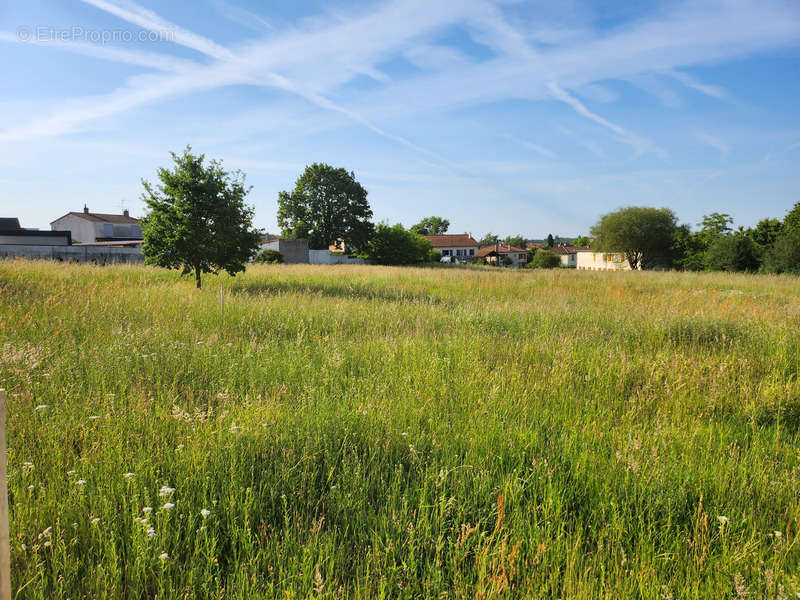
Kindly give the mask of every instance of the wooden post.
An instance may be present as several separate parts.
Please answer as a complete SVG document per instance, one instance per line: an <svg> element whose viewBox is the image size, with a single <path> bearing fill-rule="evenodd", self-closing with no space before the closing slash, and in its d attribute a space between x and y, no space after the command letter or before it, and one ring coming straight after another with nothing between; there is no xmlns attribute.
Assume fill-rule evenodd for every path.
<svg viewBox="0 0 800 600"><path fill-rule="evenodd" d="M0 388L0 600L11 600L10 563L10 537L8 507L7 474L6 427L6 393L5 389Z"/></svg>

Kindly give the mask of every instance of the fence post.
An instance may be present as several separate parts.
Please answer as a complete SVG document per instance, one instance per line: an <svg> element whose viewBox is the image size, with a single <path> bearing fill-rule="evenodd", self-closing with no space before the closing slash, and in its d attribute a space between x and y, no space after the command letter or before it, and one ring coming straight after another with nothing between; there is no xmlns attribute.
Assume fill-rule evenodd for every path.
<svg viewBox="0 0 800 600"><path fill-rule="evenodd" d="M6 393L5 389L0 388L0 600L11 600L10 563L10 537L8 507L7 472L6 425Z"/></svg>

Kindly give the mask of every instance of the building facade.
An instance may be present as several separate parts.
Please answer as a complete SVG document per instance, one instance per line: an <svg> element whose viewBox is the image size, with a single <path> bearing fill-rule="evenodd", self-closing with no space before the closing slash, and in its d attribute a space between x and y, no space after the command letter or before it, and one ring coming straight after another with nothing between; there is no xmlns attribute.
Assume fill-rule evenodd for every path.
<svg viewBox="0 0 800 600"><path fill-rule="evenodd" d="M143 238L137 219L130 217L128 210L124 210L122 215L97 213L91 213L86 205L82 212L70 212L50 223L52 231L69 231L74 242L82 243L109 242L124 240L139 240Z"/></svg>
<svg viewBox="0 0 800 600"><path fill-rule="evenodd" d="M631 270L630 266L623 253L606 253L595 251L588 249L582 249L577 252L576 268L580 270L605 270L620 271Z"/></svg>
<svg viewBox="0 0 800 600"><path fill-rule="evenodd" d="M460 261L470 261L474 260L478 252L479 245L477 241L473 239L469 233L462 234L452 234L428 235L423 237L429 240L433 248L439 251L443 257L449 257L454 258Z"/></svg>

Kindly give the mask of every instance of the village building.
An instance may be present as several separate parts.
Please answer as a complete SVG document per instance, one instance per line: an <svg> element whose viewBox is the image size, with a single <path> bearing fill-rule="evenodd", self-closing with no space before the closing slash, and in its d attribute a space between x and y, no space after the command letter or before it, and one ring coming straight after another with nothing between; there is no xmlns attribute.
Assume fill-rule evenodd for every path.
<svg viewBox="0 0 800 600"><path fill-rule="evenodd" d="M509 266L518 267L525 267L527 264L527 257L528 255L526 250L512 245L496 244L492 245L483 246L478 250L477 257L485 260L488 264L501 265L505 263L507 258L510 262Z"/></svg>
<svg viewBox="0 0 800 600"><path fill-rule="evenodd" d="M577 255L580 250L589 250L588 246L583 248L568 244L559 244L551 248L542 250L558 255L561 261L561 267L577 268Z"/></svg>
<svg viewBox="0 0 800 600"><path fill-rule="evenodd" d="M576 264L576 268L580 270L605 270L618 271L631 270L630 266L623 253L606 253L584 248L580 248L577 253Z"/></svg>
<svg viewBox="0 0 800 600"><path fill-rule="evenodd" d="M466 233L462 234L454 234L426 235L425 238L429 240L433 248L441 253L443 257L449 257L454 258L460 261L470 261L474 260L478 252L479 246L478 242L474 240L470 234Z"/></svg>
<svg viewBox="0 0 800 600"><path fill-rule="evenodd" d="M138 220L130 216L127 209L120 214L91 213L86 205L82 212L70 212L50 223L52 231L70 231L73 242L87 243L107 242L117 244L124 241L129 242L134 242L142 240L142 235Z"/></svg>

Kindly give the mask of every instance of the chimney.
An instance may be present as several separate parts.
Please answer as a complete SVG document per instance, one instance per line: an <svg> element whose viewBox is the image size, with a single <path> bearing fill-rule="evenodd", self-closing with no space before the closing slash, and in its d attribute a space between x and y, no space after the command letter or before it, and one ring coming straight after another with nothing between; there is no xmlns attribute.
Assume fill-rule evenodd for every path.
<svg viewBox="0 0 800 600"><path fill-rule="evenodd" d="M89 210L87 205L85 203L83 210L84 213L87 214L89 213Z"/></svg>
<svg viewBox="0 0 800 600"><path fill-rule="evenodd" d="M123 212L123 216L128 217L130 216L129 213L128 209L124 209Z"/></svg>

